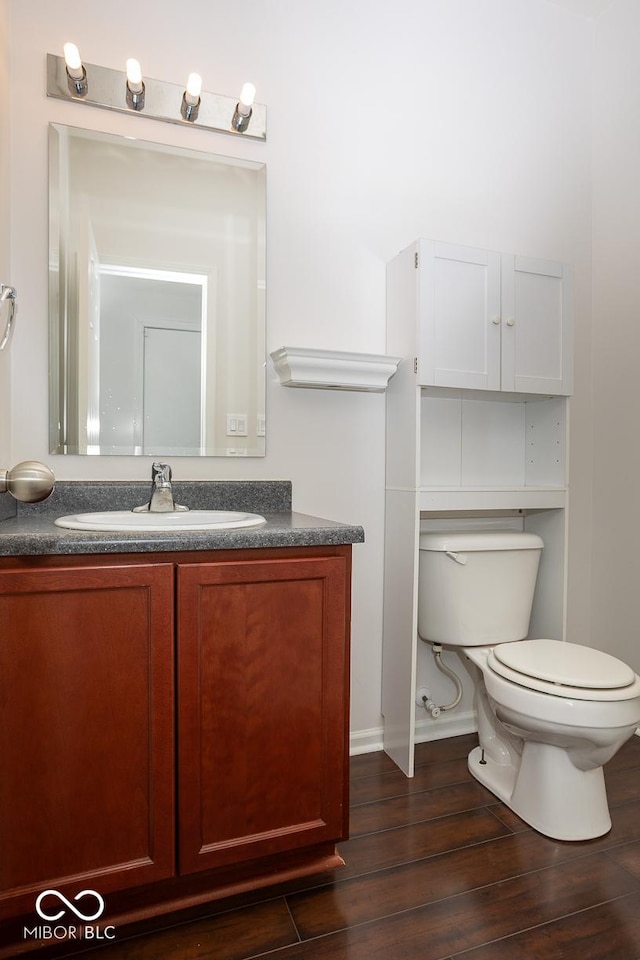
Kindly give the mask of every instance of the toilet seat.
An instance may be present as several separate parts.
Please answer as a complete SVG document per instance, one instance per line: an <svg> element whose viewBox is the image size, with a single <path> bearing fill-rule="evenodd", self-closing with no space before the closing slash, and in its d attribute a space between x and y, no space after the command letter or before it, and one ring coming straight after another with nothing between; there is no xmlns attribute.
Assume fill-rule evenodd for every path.
<svg viewBox="0 0 640 960"><path fill-rule="evenodd" d="M547 639L536 639L499 644L492 648L488 656L487 665L493 672L526 688L546 693L553 696L579 700L612 701L631 699L640 695L640 680L628 665L604 652L580 645Z"/></svg>

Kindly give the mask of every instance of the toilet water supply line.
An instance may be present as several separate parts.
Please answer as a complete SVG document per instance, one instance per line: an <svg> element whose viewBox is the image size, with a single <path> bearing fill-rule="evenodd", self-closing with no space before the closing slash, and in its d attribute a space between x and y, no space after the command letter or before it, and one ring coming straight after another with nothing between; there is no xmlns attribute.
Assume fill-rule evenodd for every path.
<svg viewBox="0 0 640 960"><path fill-rule="evenodd" d="M441 660L442 645L437 643L431 643L425 640L421 637L422 642L430 643L437 668L452 680L456 689L456 697L452 702L445 705L437 705L430 697L426 691L420 690L418 692L417 703L424 706L425 710L429 712L435 720L440 716L441 712L451 710L458 706L462 699L463 693L463 688L462 683L456 674Z"/></svg>
<svg viewBox="0 0 640 960"><path fill-rule="evenodd" d="M441 712L451 710L457 707L462 700L463 692L462 683L454 671L444 664L441 659L442 645L437 643L426 640L418 634L423 642L430 643L437 668L452 680L456 689L456 697L451 703L444 705L438 705L429 698L428 691L421 689L417 692L416 701L418 705L422 705L431 715L435 719L439 717ZM466 555L456 552L445 550L445 555L455 562L465 566L467 561Z"/></svg>

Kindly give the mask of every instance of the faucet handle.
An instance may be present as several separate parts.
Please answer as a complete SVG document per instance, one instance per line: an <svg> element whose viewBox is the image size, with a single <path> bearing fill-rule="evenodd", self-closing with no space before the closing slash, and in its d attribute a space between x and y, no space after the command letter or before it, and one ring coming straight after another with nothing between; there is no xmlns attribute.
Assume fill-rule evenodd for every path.
<svg viewBox="0 0 640 960"><path fill-rule="evenodd" d="M155 460L152 465L152 481L150 502L133 508L132 512L137 513L141 512L162 513L185 512L189 510L187 506L176 504L174 500L171 481L172 473L170 465Z"/></svg>
<svg viewBox="0 0 640 960"><path fill-rule="evenodd" d="M157 461L152 463L152 484L155 486L170 486L172 475L171 465Z"/></svg>

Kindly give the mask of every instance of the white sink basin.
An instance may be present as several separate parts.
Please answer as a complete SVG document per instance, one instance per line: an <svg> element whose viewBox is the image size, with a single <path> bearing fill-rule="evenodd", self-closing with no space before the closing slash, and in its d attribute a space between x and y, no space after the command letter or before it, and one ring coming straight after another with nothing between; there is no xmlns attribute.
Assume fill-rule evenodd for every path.
<svg viewBox="0 0 640 960"><path fill-rule="evenodd" d="M55 520L55 524L65 528L103 532L118 531L130 532L207 531L225 530L256 526L266 522L265 518L257 514L240 512L216 510L195 510L186 512L166 513L135 513L131 511L105 511L64 516Z"/></svg>

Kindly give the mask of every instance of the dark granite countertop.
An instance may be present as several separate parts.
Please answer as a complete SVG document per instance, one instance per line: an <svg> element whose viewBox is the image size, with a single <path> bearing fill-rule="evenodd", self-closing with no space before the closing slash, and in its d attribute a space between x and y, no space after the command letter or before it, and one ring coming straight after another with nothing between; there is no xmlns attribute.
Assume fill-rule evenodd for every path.
<svg viewBox="0 0 640 960"><path fill-rule="evenodd" d="M262 526L219 531L115 532L102 533L61 528L53 524L56 518L69 514L102 510L130 509L149 500L150 484L145 482L95 481L65 481L57 483L51 498L40 504L15 503L9 515L0 520L0 556L68 555L211 550L328 545L364 542L363 527L291 512L291 484L287 481L186 481L173 483L174 500L195 509L239 510L261 514L268 521Z"/></svg>

